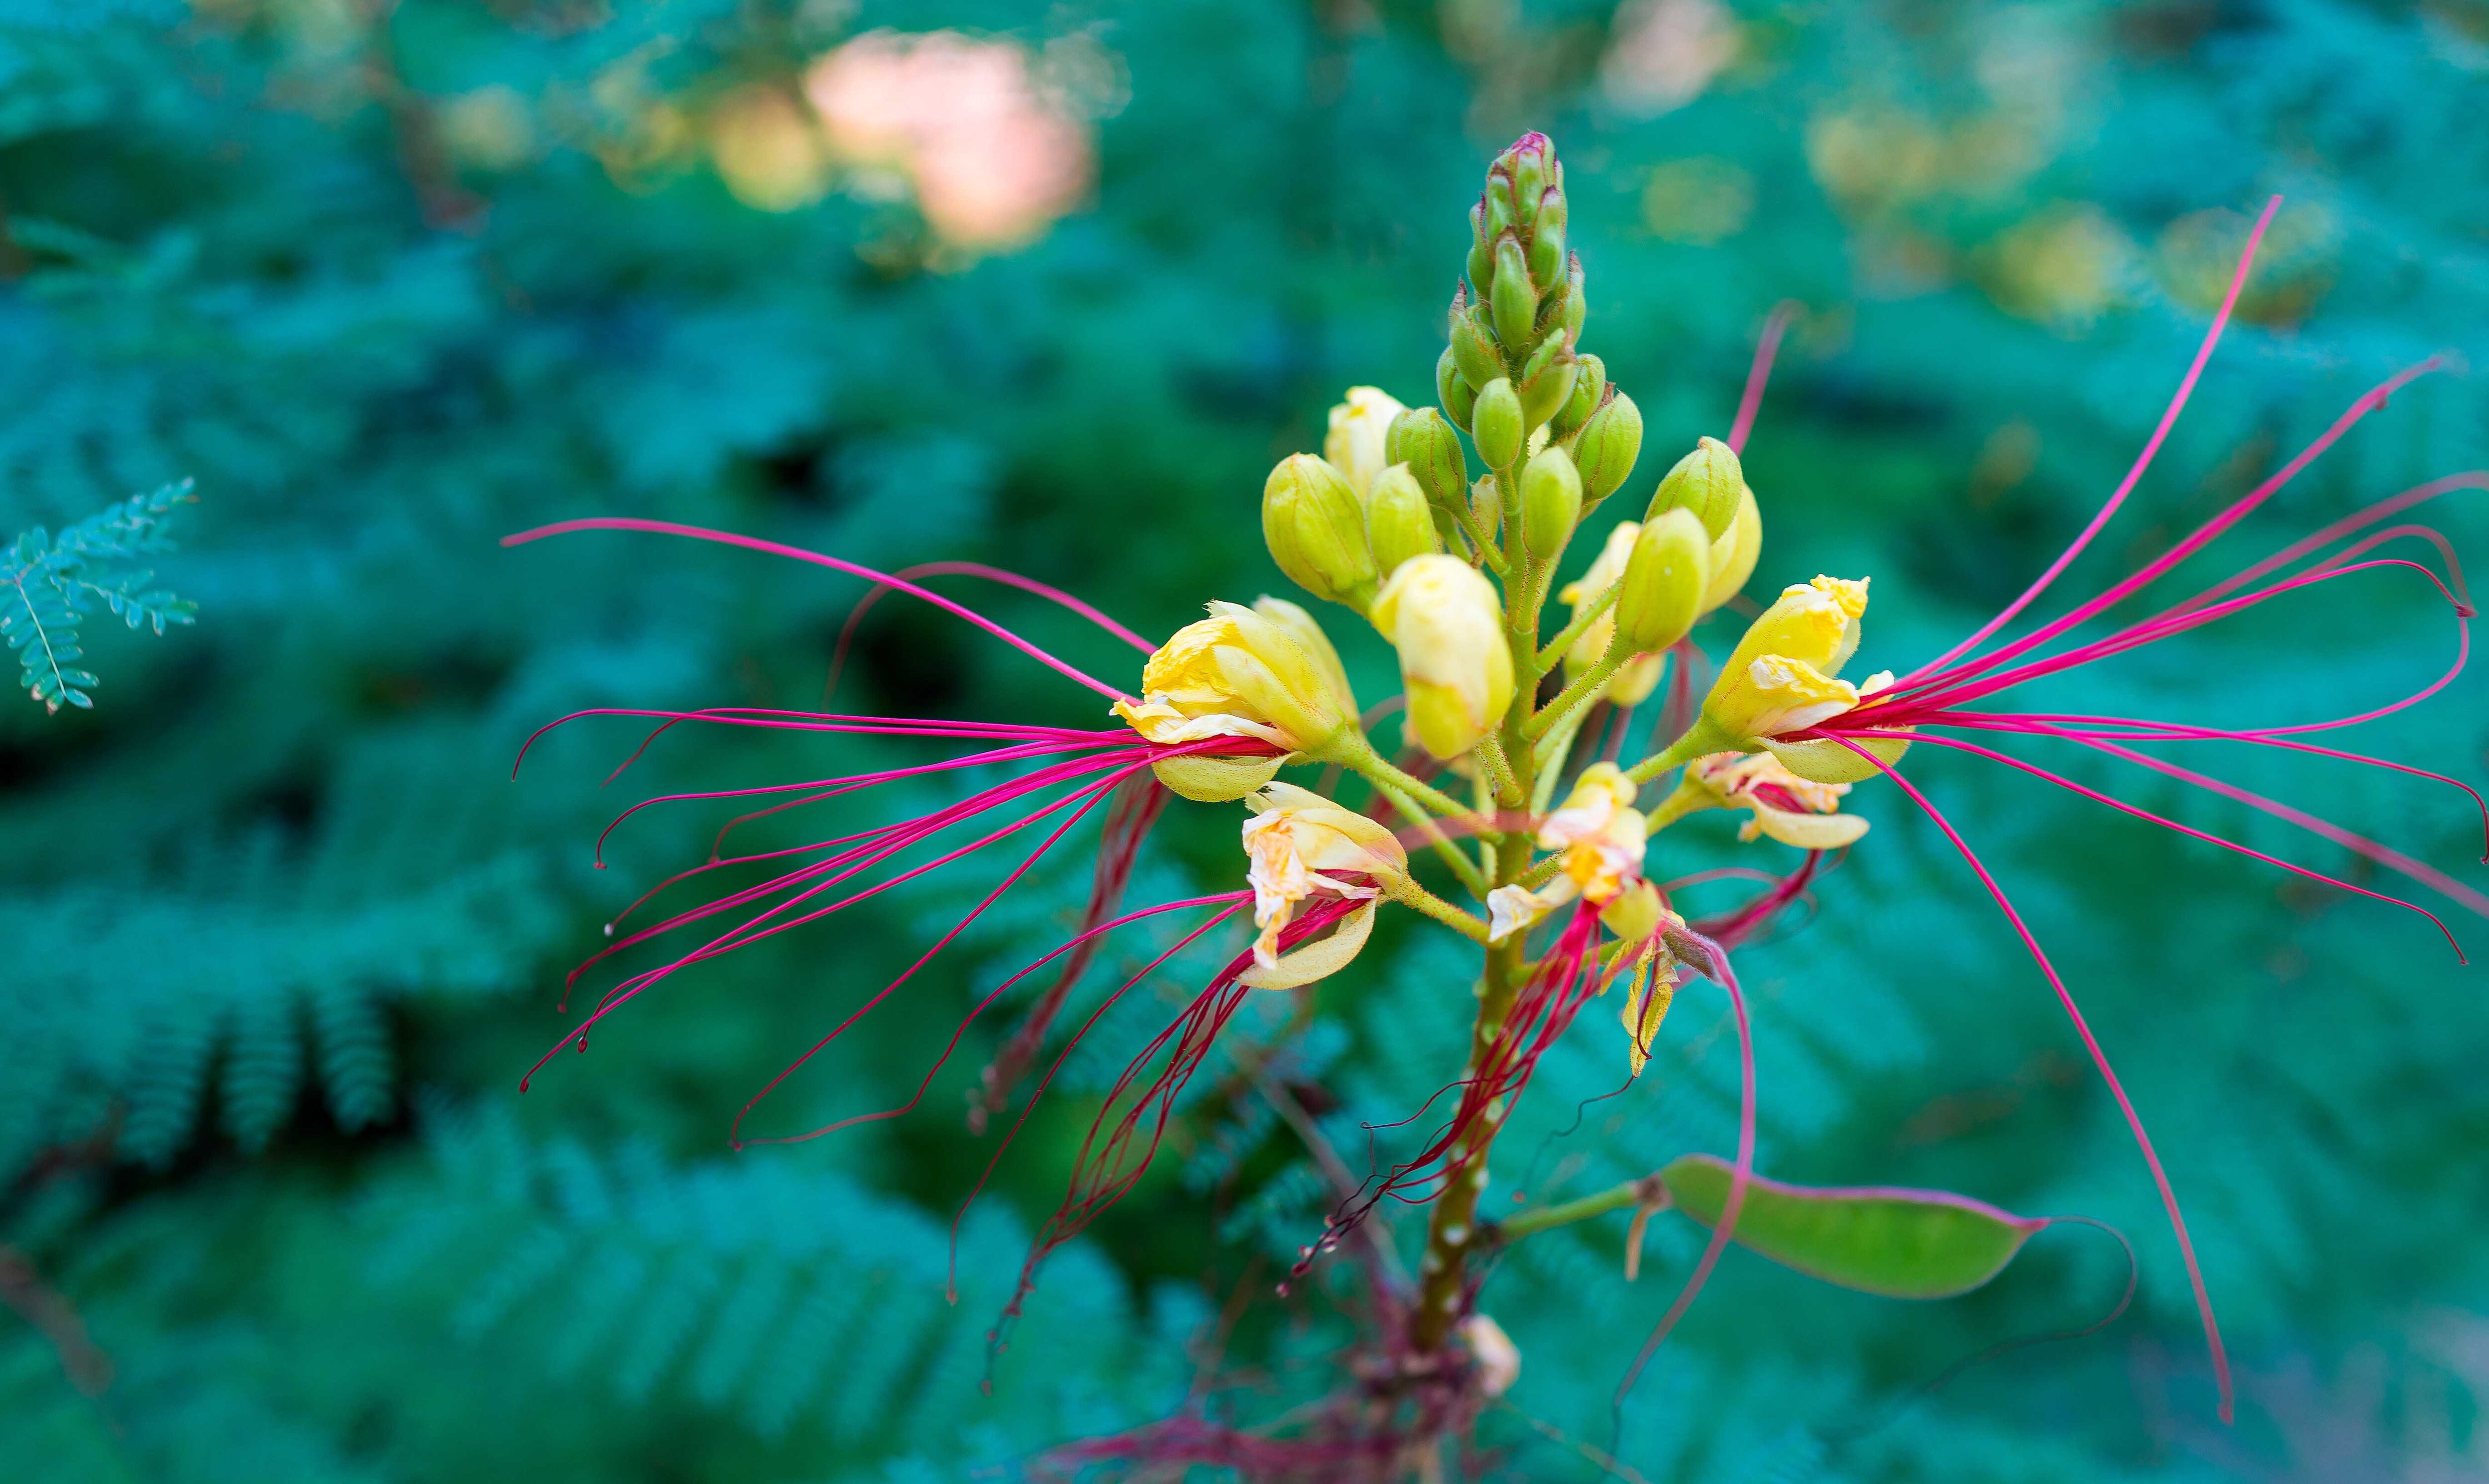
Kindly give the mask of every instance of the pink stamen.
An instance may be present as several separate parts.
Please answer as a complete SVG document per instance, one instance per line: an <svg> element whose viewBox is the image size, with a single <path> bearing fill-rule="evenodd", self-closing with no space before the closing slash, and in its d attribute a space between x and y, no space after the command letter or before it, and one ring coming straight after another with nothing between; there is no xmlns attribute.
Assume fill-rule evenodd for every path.
<svg viewBox="0 0 2489 1484"><path fill-rule="evenodd" d="M2151 464L2186 404L2225 328L2248 275L2260 241L2281 203L2281 196L2272 196L2257 220L2241 254L2225 296L2193 359L2145 446L2110 497L2075 539L2025 591L1989 621L1955 646L1923 667L1914 675L1941 670L1989 638L2043 594L2101 531L2117 511Z"/></svg>
<svg viewBox="0 0 2489 1484"><path fill-rule="evenodd" d="M2128 1095L2073 996L2017 908L1949 820L1901 772L1844 735L1834 739L1867 760L1903 789L1944 834L1979 878L2046 979L2078 1034L2096 1069L2111 1092L2157 1185L2188 1272L2212 1358L2219 1398L2218 1413L2224 1424L2234 1420L2234 1394L2228 1360L2200 1267L2176 1197L2154 1146Z"/></svg>
<svg viewBox="0 0 2489 1484"><path fill-rule="evenodd" d="M1925 665L1883 697L1901 698L1983 674L2084 622L2149 585L2234 526L2284 486L2363 417L2386 405L2389 395L2412 380L2441 368L2444 357L2432 357L2390 378L2360 396L2321 435L2280 470L2143 568L2030 634L2003 645L1988 654L1941 671Z"/></svg>
<svg viewBox="0 0 2489 1484"><path fill-rule="evenodd" d="M1954 738L1923 735L1920 740L1928 745L1958 750L1994 760L2126 813L2301 875L2364 897L2400 906L2427 918L2444 934L2461 961L2468 961L2447 925L2434 913L2414 902L2345 881L2149 812L2002 752ZM2137 760L2147 756L2104 742L2085 741L2083 745ZM2396 854L2364 839L2352 847L2372 857ZM2081 741L2072 734L2037 728L2038 734L2051 734Z"/></svg>
<svg viewBox="0 0 2489 1484"><path fill-rule="evenodd" d="M968 561L936 561L909 565L892 575L901 579L949 575L971 576L1016 587L1046 599L1073 612L1149 655L1159 647L1076 596L1038 581L1002 569ZM829 674L823 693L825 697L835 692L855 634L865 616L892 587L876 584L852 607L836 642Z"/></svg>
<svg viewBox="0 0 2489 1484"><path fill-rule="evenodd" d="M858 576L919 598L995 636L1069 678L1113 700L1130 699L1126 693L1098 680L1008 629L959 604L901 579L836 557L781 543L682 524L618 517L596 517L555 523L501 538L505 547L525 544L550 536L585 530L628 530L685 536L785 556Z"/></svg>
<svg viewBox="0 0 2489 1484"><path fill-rule="evenodd" d="M1759 411L1760 402L1783 337L1789 324L1803 307L1796 300L1783 300L1774 306L1763 327L1729 437L1724 441L1732 452L1741 454Z"/></svg>
<svg viewBox="0 0 2489 1484"><path fill-rule="evenodd" d="M2236 589L2328 544L2394 514L2460 489L2489 490L2489 471L2458 472L2413 488L2333 523L2167 611L2172 614L2217 600ZM2464 591L2457 569L2455 585L2458 593Z"/></svg>
<svg viewBox="0 0 2489 1484"><path fill-rule="evenodd" d="M1614 1395L1613 1405L1620 1410L1647 1363L1700 1294L1734 1232L1752 1176L1757 1131L1757 1100L1754 1047L1747 1005L1725 950L1693 934L1680 932L1674 936L1694 938L1699 945L1708 949L1708 964L1691 964L1721 985L1731 1004L1739 1042L1741 1081L1738 1145L1729 1194L1701 1257L1672 1304L1645 1342Z"/></svg>

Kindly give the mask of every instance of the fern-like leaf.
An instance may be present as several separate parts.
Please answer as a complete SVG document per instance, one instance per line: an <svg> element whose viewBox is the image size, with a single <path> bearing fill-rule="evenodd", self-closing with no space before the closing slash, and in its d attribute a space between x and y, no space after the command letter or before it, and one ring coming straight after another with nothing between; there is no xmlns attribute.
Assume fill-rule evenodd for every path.
<svg viewBox="0 0 2489 1484"><path fill-rule="evenodd" d="M148 588L154 573L119 565L144 554L170 549L164 527L175 506L196 500L190 481L185 480L106 507L53 535L39 526L22 533L12 543L0 571L0 639L18 659L21 682L32 698L55 714L63 704L91 709L89 688L100 683L93 672L80 667L79 625L98 604L134 629L148 625L159 636L171 625L192 623L196 606L167 591Z"/></svg>

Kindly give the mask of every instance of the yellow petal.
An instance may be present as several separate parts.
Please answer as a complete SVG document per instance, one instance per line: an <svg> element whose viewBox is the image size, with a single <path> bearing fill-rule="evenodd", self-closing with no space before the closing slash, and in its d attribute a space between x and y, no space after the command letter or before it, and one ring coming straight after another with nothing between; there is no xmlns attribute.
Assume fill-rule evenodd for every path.
<svg viewBox="0 0 2489 1484"><path fill-rule="evenodd" d="M1330 935L1281 956L1269 969L1257 965L1240 976L1239 983L1248 987L1264 989L1291 989L1330 976L1351 962L1361 950L1369 936L1380 900L1367 900L1339 922Z"/></svg>

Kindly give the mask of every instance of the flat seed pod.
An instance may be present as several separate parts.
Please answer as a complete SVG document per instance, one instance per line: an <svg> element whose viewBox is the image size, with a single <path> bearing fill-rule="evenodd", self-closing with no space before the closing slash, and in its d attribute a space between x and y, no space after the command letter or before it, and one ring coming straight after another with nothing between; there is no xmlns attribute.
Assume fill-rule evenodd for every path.
<svg viewBox="0 0 2489 1484"><path fill-rule="evenodd" d="M1731 1240L1776 1262L1839 1286L1893 1298L1927 1299L1950 1297L1976 1289L1991 1279L2049 1219L2017 1216L1977 1200L1942 1191L1898 1187L1807 1187L1751 1176ZM1708 1227L1718 1219L1731 1185L1731 1163L1711 1155L1687 1155L1674 1161L1659 1173L1676 1207Z"/></svg>

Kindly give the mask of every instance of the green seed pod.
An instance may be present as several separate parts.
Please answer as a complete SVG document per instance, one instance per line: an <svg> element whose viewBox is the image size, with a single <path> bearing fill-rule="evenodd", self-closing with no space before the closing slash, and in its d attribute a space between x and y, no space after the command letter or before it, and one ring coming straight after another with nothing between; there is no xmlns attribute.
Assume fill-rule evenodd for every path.
<svg viewBox="0 0 2489 1484"><path fill-rule="evenodd" d="M1481 390L1489 382L1506 375L1501 350L1473 309L1454 312L1449 325L1449 345L1462 379L1473 390Z"/></svg>
<svg viewBox="0 0 2489 1484"><path fill-rule="evenodd" d="M1690 633L1710 579L1710 539L1691 512L1673 508L1645 523L1636 539L1620 585L1616 609L1617 642L1638 653L1661 652Z"/></svg>
<svg viewBox="0 0 2489 1484"><path fill-rule="evenodd" d="M1267 481L1261 509L1266 542L1276 563L1290 579L1314 595L1364 612L1377 591L1378 576L1366 534L1363 510L1346 476L1316 455L1296 454L1276 466Z"/></svg>
<svg viewBox="0 0 2489 1484"><path fill-rule="evenodd" d="M1532 430L1549 421L1567 402L1578 378L1578 363L1567 356L1557 359L1523 386L1521 393L1525 421ZM1561 341L1551 339L1548 344L1560 346Z"/></svg>
<svg viewBox="0 0 2489 1484"><path fill-rule="evenodd" d="M1481 386L1473 415L1472 431L1481 459L1493 470L1506 470L1520 457L1526 437L1522 404L1510 382L1501 376Z"/></svg>
<svg viewBox="0 0 2489 1484"><path fill-rule="evenodd" d="M1577 373L1570 395L1551 421L1551 436L1558 439L1566 439L1583 426L1602 403L1607 389L1603 361L1598 357L1586 355L1577 357Z"/></svg>
<svg viewBox="0 0 2489 1484"><path fill-rule="evenodd" d="M1455 509L1467 494L1469 482L1465 455L1456 433L1441 414L1431 409L1412 409L1394 418L1386 439L1385 457L1388 463L1407 464L1430 503Z"/></svg>
<svg viewBox="0 0 2489 1484"><path fill-rule="evenodd" d="M1727 531L1736 513L1740 494L1744 483L1738 458L1725 443L1706 436L1699 440L1697 448L1679 461L1661 481L1648 509L1652 515L1671 508L1690 509L1702 522L1709 538L1716 539Z"/></svg>
<svg viewBox="0 0 2489 1484"><path fill-rule="evenodd" d="M1550 446L1531 457L1521 474L1522 526L1525 541L1532 556L1543 560L1560 552L1578 524L1583 502L1583 485L1571 458L1562 448Z"/></svg>
<svg viewBox="0 0 2489 1484"><path fill-rule="evenodd" d="M1369 543L1376 571L1385 581L1408 557L1442 551L1427 495L1407 464L1392 464L1378 475L1368 491L1366 518Z"/></svg>
<svg viewBox="0 0 2489 1484"><path fill-rule="evenodd" d="M1439 358L1437 373L1439 399L1445 414L1453 425L1466 430L1471 422L1476 394L1461 375L1453 350L1448 346Z"/></svg>
<svg viewBox="0 0 2489 1484"><path fill-rule="evenodd" d="M1604 403L1587 418L1574 442L1574 457L1582 475L1587 499L1594 504L1620 487L1632 471L1643 439L1643 419L1633 399L1612 386Z"/></svg>
<svg viewBox="0 0 2489 1484"><path fill-rule="evenodd" d="M1531 342L1538 304L1538 291L1531 280L1524 251L1516 237L1508 234L1498 240L1495 249L1494 280L1489 295L1495 331L1504 348L1515 353Z"/></svg>

